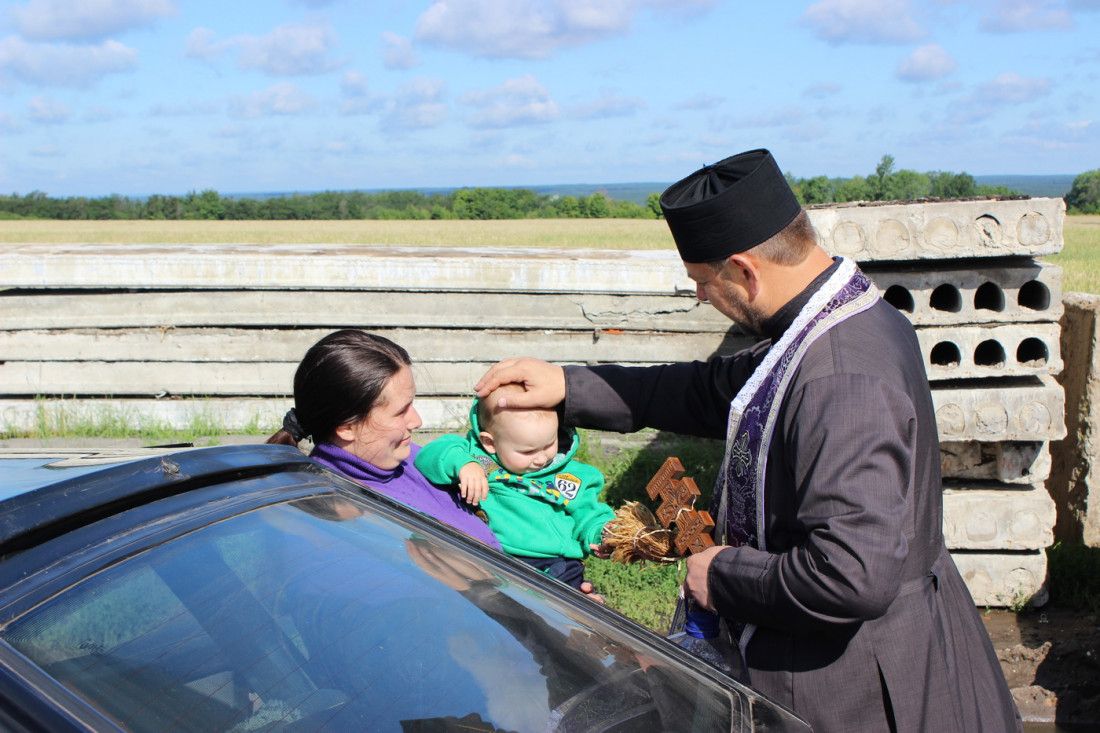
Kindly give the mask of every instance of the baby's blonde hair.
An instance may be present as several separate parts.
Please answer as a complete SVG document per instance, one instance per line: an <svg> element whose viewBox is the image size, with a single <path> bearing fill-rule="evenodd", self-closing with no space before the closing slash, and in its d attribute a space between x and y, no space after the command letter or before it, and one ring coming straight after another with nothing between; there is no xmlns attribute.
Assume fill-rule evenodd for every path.
<svg viewBox="0 0 1100 733"><path fill-rule="evenodd" d="M521 394L525 391L522 385L512 383L502 385L483 398L479 399L477 413L479 428L484 431L490 431L499 416L505 413L515 414L542 415L551 415L556 419L557 415L555 410L551 410L536 408L514 408L507 406L500 407L501 399L511 396Z"/></svg>

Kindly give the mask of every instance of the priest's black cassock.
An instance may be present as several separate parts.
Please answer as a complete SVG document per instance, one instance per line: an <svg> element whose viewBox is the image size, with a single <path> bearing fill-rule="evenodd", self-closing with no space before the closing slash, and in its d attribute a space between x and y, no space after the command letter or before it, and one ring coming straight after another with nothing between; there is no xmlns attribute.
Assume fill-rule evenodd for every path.
<svg viewBox="0 0 1100 733"><path fill-rule="evenodd" d="M744 651L750 685L800 714L819 731L1016 731L1021 724L990 642L969 593L944 544L939 444L933 407L922 356L911 324L894 308L877 297L870 306L831 327L805 349L779 402L763 475L761 527L767 549L747 545L725 549L715 557L707 580L712 602L728 626L756 625ZM726 438L731 402L812 296L838 269L837 262L763 324L766 338L746 351L705 361L639 368L615 366L566 367L565 422L584 427L629 432L646 427L711 438ZM734 176L757 170L753 161ZM683 237L669 217L679 247Z"/></svg>

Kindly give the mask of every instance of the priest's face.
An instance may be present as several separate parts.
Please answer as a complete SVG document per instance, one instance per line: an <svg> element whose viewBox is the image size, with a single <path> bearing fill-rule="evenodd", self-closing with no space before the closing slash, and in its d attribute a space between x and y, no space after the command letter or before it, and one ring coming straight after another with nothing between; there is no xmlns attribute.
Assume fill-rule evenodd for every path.
<svg viewBox="0 0 1100 733"><path fill-rule="evenodd" d="M768 316L761 309L748 300L748 291L738 280L736 270L724 263L717 265L706 263L685 263L687 274L696 284L696 294L699 301L710 304L717 310L750 333L758 335L762 334L762 325Z"/></svg>

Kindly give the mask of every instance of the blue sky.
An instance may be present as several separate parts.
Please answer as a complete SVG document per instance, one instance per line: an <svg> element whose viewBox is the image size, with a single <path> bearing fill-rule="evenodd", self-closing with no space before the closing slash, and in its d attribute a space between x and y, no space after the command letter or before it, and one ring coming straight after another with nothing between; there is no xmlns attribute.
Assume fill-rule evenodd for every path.
<svg viewBox="0 0 1100 733"><path fill-rule="evenodd" d="M755 147L770 147L783 169L798 176L866 174L888 152L899 167L990 174L1076 173L1100 166L1100 0L838 0L757 2L725 0L220 0L26 0L0 3L0 191L60 195L177 193L212 188L225 192L671 181L730 154Z"/></svg>

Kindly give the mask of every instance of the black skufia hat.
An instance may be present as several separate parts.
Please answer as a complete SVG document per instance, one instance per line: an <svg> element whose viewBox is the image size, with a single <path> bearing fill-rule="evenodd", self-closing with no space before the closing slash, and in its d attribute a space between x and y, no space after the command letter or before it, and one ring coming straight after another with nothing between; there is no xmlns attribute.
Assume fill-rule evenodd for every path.
<svg viewBox="0 0 1100 733"><path fill-rule="evenodd" d="M670 186L660 197L661 207L683 261L690 263L714 262L747 250L769 239L788 225L801 212L801 207L770 152L763 148L738 154L701 169Z"/></svg>

